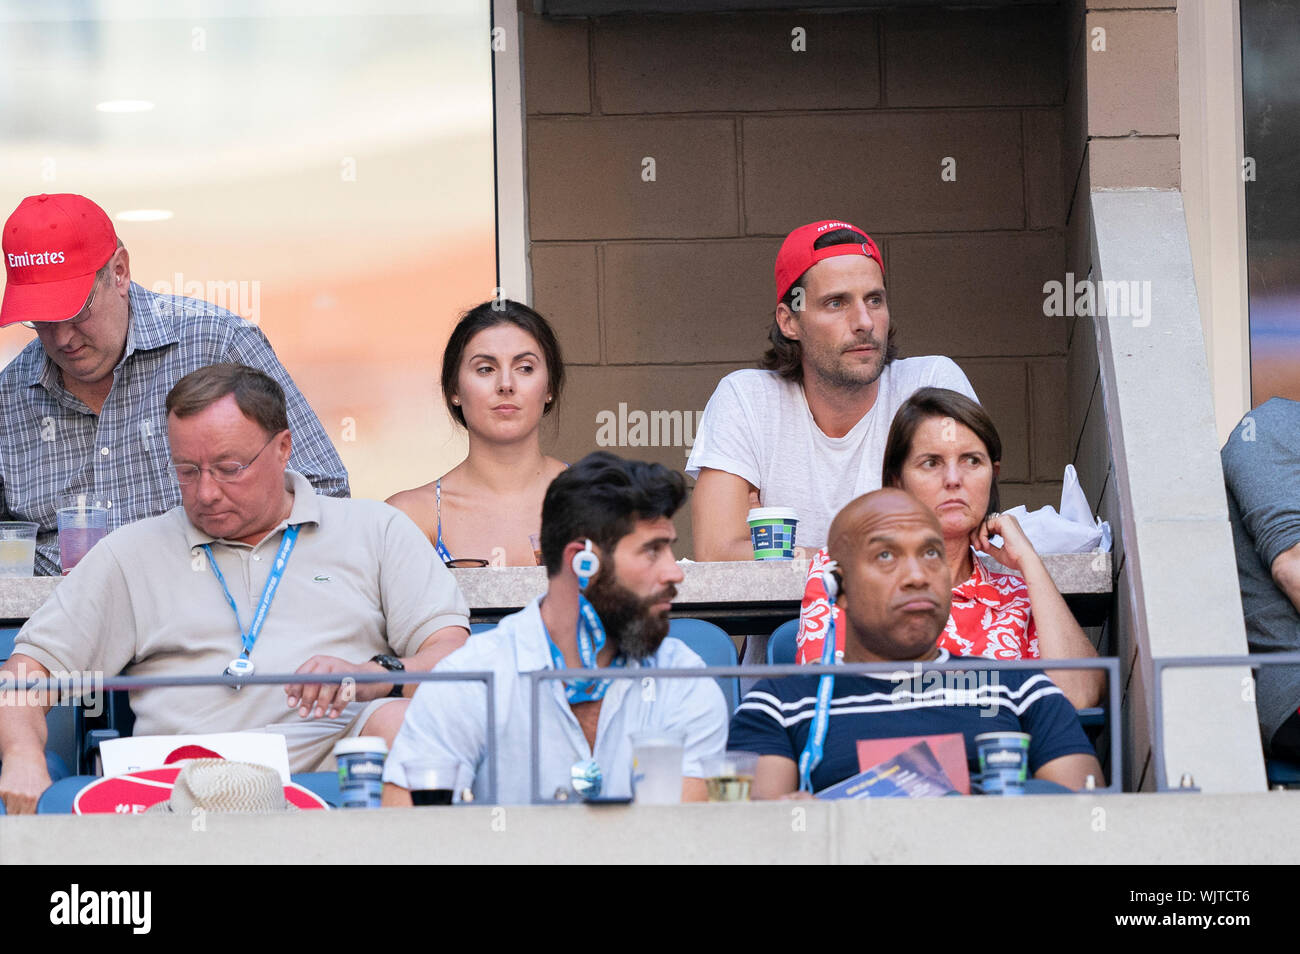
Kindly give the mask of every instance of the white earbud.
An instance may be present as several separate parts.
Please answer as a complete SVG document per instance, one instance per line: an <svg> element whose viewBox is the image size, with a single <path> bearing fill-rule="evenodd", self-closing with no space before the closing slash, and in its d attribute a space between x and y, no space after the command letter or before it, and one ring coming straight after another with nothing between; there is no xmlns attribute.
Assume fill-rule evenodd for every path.
<svg viewBox="0 0 1300 954"><path fill-rule="evenodd" d="M600 561L598 556L594 551L591 539L586 539L584 549L575 554L571 564L574 572L578 577L580 585L584 587L589 579L600 570Z"/></svg>
<svg viewBox="0 0 1300 954"><path fill-rule="evenodd" d="M821 572L821 578L828 597L829 602L833 605L839 594L839 583L834 571L838 569L838 564L832 560Z"/></svg>

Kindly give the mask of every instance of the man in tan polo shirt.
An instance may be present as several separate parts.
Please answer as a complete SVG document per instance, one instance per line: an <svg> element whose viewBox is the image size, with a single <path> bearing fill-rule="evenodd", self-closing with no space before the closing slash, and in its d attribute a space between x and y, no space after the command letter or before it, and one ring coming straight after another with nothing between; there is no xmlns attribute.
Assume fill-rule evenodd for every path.
<svg viewBox="0 0 1300 954"><path fill-rule="evenodd" d="M203 368L180 379L167 397L169 443L184 506L121 528L99 542L20 631L12 657L0 670L22 678L66 672L143 675L219 675L228 670L264 673L368 673L429 669L468 638L468 604L420 530L398 510L376 501L318 496L304 477L287 469L292 445L282 391L273 379L251 367L228 364ZM311 771L329 761L333 743L345 735L381 735L392 743L408 703L391 684L357 684L350 698L338 686L306 683L284 687L262 685L153 688L131 693L138 735L263 730L286 735L292 771ZM0 794L9 813L30 812L50 781L45 765L45 708L31 705L0 705Z"/></svg>

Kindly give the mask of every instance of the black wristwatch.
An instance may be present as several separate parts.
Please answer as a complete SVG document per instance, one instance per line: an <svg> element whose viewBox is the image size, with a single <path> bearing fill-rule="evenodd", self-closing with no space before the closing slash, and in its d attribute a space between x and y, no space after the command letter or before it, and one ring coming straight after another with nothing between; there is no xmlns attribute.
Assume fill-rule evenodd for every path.
<svg viewBox="0 0 1300 954"><path fill-rule="evenodd" d="M370 661L378 664L389 672L405 672L405 667L401 659L390 655L379 654L372 657ZM402 697L404 684L394 684L387 697Z"/></svg>

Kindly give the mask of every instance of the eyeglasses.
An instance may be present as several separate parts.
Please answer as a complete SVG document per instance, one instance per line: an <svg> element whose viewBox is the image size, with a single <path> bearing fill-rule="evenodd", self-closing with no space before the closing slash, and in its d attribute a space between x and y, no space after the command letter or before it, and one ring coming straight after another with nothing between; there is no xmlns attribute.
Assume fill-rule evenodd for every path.
<svg viewBox="0 0 1300 954"><path fill-rule="evenodd" d="M245 471L253 465L261 454L282 432L276 432L247 464L242 464L236 461L222 461L205 468L190 464L174 464L172 469L179 484L188 485L195 483L203 470L207 470L216 481L226 483L237 481Z"/></svg>
<svg viewBox="0 0 1300 954"><path fill-rule="evenodd" d="M77 327L90 318L90 311L100 283L97 278L91 292L83 308L72 317L64 321L56 322L43 322L40 324L69 324ZM32 330L37 330L37 323L30 321L21 321L21 325Z"/></svg>
<svg viewBox="0 0 1300 954"><path fill-rule="evenodd" d="M470 568L480 568L490 566L490 561L485 559L465 558L456 558L444 561L444 565L449 569Z"/></svg>

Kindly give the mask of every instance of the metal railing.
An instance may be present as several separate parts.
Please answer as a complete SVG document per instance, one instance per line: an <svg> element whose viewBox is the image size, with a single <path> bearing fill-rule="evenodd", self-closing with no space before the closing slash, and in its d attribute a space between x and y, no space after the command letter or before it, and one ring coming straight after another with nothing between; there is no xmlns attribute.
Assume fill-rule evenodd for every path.
<svg viewBox="0 0 1300 954"><path fill-rule="evenodd" d="M1152 660L1153 683L1152 700L1154 709L1153 734L1151 745L1152 762L1156 775L1157 792L1180 790L1180 785L1168 785L1163 735L1164 727L1163 700L1163 674L1166 669L1181 668L1208 668L1247 667L1253 670L1268 665L1300 665L1300 650L1290 652L1225 656L1183 656L1163 657Z"/></svg>
<svg viewBox="0 0 1300 954"><path fill-rule="evenodd" d="M875 675L916 677L927 672L1043 671L1048 670L1103 669L1108 675L1108 728L1112 765L1109 785L1092 790L1097 793L1119 793L1122 789L1122 748L1120 740L1120 661L1112 657L1060 660L990 660L974 657L960 657L941 662L894 662L824 665L745 665L681 669L642 668L537 670L526 674L530 683L529 732L530 772L530 798L533 804L556 804L556 799L542 797L540 775L539 682L578 679L783 678L796 676L847 675ZM486 782L483 801L494 805L499 790L495 702L495 675L492 671L452 672L429 672L253 675L248 677L218 676L119 676L96 681L95 690L105 692L138 690L158 687L315 684L394 684L475 681L486 685ZM32 677L5 685L13 691L57 691L61 686L59 678Z"/></svg>
<svg viewBox="0 0 1300 954"><path fill-rule="evenodd" d="M485 686L487 751L485 796L488 803L495 803L498 789L498 771L496 747L495 674L491 671L441 672L407 672L384 673L312 673L252 675L247 677L229 676L120 676L82 681L90 682L96 692L126 691L165 687L214 686L244 687L259 685L329 684L399 684L437 682L482 682ZM47 695L62 695L66 689L68 679L57 676L33 678L6 681L0 689L16 692L41 692ZM67 677L93 675L85 673L68 673Z"/></svg>
<svg viewBox="0 0 1300 954"><path fill-rule="evenodd" d="M1116 794L1122 792L1122 747L1120 743L1120 661L1112 657L1060 660L988 660L976 657L960 657L941 662L892 662L861 664L809 665L746 665L684 669L637 668L633 669L596 668L592 669L537 670L527 674L530 681L530 799L533 804L554 804L556 799L542 797L540 776L539 683L547 680L604 679L749 678L834 675L895 675L905 671L908 676L931 671L958 672L1082 669L1104 669L1108 676L1108 720L1112 766L1110 785L1092 790L1099 793Z"/></svg>

